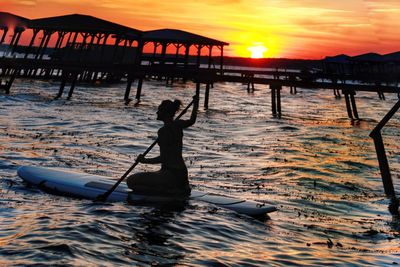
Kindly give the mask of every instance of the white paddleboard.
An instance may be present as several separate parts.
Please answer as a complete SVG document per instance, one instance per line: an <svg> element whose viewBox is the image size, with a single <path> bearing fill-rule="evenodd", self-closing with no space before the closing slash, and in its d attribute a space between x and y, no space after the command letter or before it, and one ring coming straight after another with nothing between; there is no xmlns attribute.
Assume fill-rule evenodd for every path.
<svg viewBox="0 0 400 267"><path fill-rule="evenodd" d="M78 198L93 199L104 193L113 186L116 181L110 179L104 176L93 175L51 168L27 166L18 167L17 173L22 179L30 184L38 186L53 193L78 197ZM192 190L189 199L198 200L206 202L247 215L253 216L257 216L272 212L278 209L274 206L252 201L242 200L234 198ZM166 200L166 197L160 197L141 195L132 193L125 183L121 183L107 199L109 201L115 201L150 202Z"/></svg>

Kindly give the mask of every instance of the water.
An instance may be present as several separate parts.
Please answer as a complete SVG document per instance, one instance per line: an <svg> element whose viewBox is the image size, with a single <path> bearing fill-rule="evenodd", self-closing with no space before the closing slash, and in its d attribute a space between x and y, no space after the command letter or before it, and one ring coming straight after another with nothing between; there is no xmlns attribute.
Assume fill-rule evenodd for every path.
<svg viewBox="0 0 400 267"><path fill-rule="evenodd" d="M165 87L162 82L148 81L144 83L142 101L139 106L123 106L124 83L108 86L77 86L72 100L53 100L59 86L58 82L16 80L11 95L0 95L0 266L32 265L109 266L139 265L228 266L389 266L400 264L400 219L390 215L387 209L389 201L384 196L373 143L367 135L397 100L396 95L387 95L387 101L380 101L375 93L357 93L357 103L362 121L353 124L347 117L344 100L335 99L332 91L298 89L298 95L290 95L285 87L283 91L283 117L279 118L271 117L270 94L266 87L259 85L253 94L247 94L245 84L216 84L211 93L210 110L200 110L196 125L186 131L184 154L190 173L191 184L198 189L263 202L275 202L280 211L271 214L269 220L258 220L200 202L192 201L181 207L132 206L125 203L96 203L46 194L23 183L16 175L17 166L24 165L71 168L87 173L104 175L116 180L131 165L137 155L147 148L161 124L155 120L155 110L162 99L178 97L186 104L191 100L195 86L189 83ZM399 119L398 113L383 131L384 139L397 192L400 188ZM155 166L139 165L135 171L154 170Z"/></svg>

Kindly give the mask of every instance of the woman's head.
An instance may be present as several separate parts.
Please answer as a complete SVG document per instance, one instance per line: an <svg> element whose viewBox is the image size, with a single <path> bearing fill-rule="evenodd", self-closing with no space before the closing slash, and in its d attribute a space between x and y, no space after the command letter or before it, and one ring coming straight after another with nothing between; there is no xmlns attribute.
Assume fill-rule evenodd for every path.
<svg viewBox="0 0 400 267"><path fill-rule="evenodd" d="M173 100L175 101L167 100L163 100L159 106L158 108L157 115L157 119L165 121L166 120L172 120L175 114L179 109L181 105L181 101L179 100Z"/></svg>

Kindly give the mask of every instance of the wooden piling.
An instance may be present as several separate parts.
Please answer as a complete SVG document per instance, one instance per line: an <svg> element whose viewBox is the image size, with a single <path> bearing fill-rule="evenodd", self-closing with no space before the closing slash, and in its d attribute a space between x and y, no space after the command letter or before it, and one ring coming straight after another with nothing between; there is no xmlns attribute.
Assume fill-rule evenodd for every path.
<svg viewBox="0 0 400 267"><path fill-rule="evenodd" d="M352 90L343 90L343 93L345 97L346 108L348 115L349 118L352 119L359 119L359 117L355 99L356 92Z"/></svg>
<svg viewBox="0 0 400 267"><path fill-rule="evenodd" d="M347 92L343 92L345 97L346 109L347 109L348 117L351 119L353 119L353 115L351 107L351 105L349 97L349 93Z"/></svg>
<svg viewBox="0 0 400 267"><path fill-rule="evenodd" d="M388 197L392 197L392 199L396 199L396 196L393 184L389 166L384 147L384 143L383 143L381 134L381 130L391 118L398 110L400 107L400 99L371 132L369 136L373 138L377 155L379 166L384 187L385 193Z"/></svg>
<svg viewBox="0 0 400 267"><path fill-rule="evenodd" d="M5 92L6 94L10 94L10 90L13 83L19 71L16 69L15 69L11 76L10 80L6 83L5 88Z"/></svg>
<svg viewBox="0 0 400 267"><path fill-rule="evenodd" d="M340 90L338 89L333 89L335 98L336 98L340 99L341 97Z"/></svg>
<svg viewBox="0 0 400 267"><path fill-rule="evenodd" d="M276 100L275 102L276 96L276 90L275 88L271 86L271 102L272 114L275 115L277 114L276 105Z"/></svg>
<svg viewBox="0 0 400 267"><path fill-rule="evenodd" d="M210 85L208 82L206 85L205 95L204 102L204 107L207 111L209 104L209 99Z"/></svg>
<svg viewBox="0 0 400 267"><path fill-rule="evenodd" d="M354 91L350 93L350 99L351 101L353 114L356 119L359 119L359 117L358 113L355 99L355 94L356 94Z"/></svg>
<svg viewBox="0 0 400 267"><path fill-rule="evenodd" d="M130 102L129 99L131 88L132 84L134 80L132 77L128 76L127 85L125 92L125 96L124 97L125 104L128 104Z"/></svg>
<svg viewBox="0 0 400 267"><path fill-rule="evenodd" d="M8 31L8 27L4 27L3 30L3 34L0 41L0 43L1 45L4 41Z"/></svg>
<svg viewBox="0 0 400 267"><path fill-rule="evenodd" d="M70 89L68 94L68 98L66 99L70 100L72 96L78 77L78 74L74 74Z"/></svg>
<svg viewBox="0 0 400 267"><path fill-rule="evenodd" d="M385 193L387 196L391 197L395 196L395 192L393 184L389 166L381 134L380 132L376 132L373 136L370 136L373 138L376 151L379 164L379 167L381 174L383 184Z"/></svg>
<svg viewBox="0 0 400 267"><path fill-rule="evenodd" d="M277 111L278 115L281 115L281 88L279 87L280 88L276 88L276 97L277 107Z"/></svg>
<svg viewBox="0 0 400 267"><path fill-rule="evenodd" d="M143 78L141 78L138 80L138 84L136 93L136 97L137 101L140 101L141 94L143 81Z"/></svg>
<svg viewBox="0 0 400 267"><path fill-rule="evenodd" d="M272 114L275 115L281 115L281 91L280 93L282 86L280 85L272 84L270 85L271 91L271 102Z"/></svg>
<svg viewBox="0 0 400 267"><path fill-rule="evenodd" d="M67 81L67 76L69 75L64 75L60 85L59 91L56 97L54 98L56 99L60 98L62 95L64 91L65 86Z"/></svg>

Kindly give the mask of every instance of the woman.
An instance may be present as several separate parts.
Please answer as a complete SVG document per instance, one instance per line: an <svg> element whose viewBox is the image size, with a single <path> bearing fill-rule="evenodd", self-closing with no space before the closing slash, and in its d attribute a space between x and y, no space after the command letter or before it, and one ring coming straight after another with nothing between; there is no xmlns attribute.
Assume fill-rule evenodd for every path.
<svg viewBox="0 0 400 267"><path fill-rule="evenodd" d="M171 101L166 99L159 105L157 113L157 120L162 120L165 125L158 130L158 135L157 142L160 148L160 156L153 158L146 158L140 154L137 162L151 164L161 164L161 170L154 172L137 173L128 177L127 182L128 187L132 189L134 193L155 195L182 196L189 196L191 191L188 180L188 172L182 156L182 149L183 129L190 127L195 123L199 104L198 96L193 96L194 101L191 116L189 120L173 120L175 113L179 110L181 103L179 100Z"/></svg>

